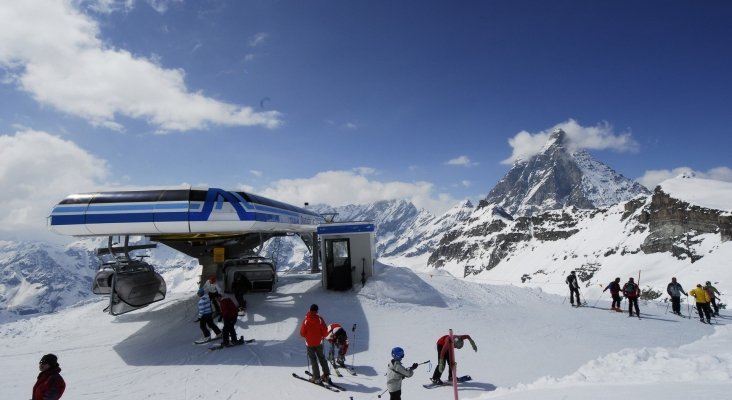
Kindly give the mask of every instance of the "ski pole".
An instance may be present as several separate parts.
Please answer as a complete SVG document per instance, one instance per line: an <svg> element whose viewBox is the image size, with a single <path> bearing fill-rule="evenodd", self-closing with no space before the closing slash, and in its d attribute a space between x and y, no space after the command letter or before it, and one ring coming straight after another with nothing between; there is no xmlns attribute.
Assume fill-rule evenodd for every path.
<svg viewBox="0 0 732 400"><path fill-rule="evenodd" d="M353 339L353 347L355 348L356 339L356 335L355 333L357 325L355 322L352 327ZM355 351L352 351L352 362L351 367L355 366Z"/></svg>
<svg viewBox="0 0 732 400"><path fill-rule="evenodd" d="M596 307L602 297L604 292L601 292L600 296L598 297L593 306L593 308L597 308Z"/></svg>
<svg viewBox="0 0 732 400"><path fill-rule="evenodd" d="M669 304L667 301L666 311L665 309L665 314L667 314L670 302Z"/></svg>
<svg viewBox="0 0 732 400"><path fill-rule="evenodd" d="M380 398L381 398L381 397L388 389L388 388L386 389L380 393L377 397Z"/></svg>

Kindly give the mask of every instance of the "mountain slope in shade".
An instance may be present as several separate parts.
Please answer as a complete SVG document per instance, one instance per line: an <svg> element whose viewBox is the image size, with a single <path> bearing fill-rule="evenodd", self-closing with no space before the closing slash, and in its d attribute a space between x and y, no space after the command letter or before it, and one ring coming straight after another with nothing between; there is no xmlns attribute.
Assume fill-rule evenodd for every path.
<svg viewBox="0 0 732 400"><path fill-rule="evenodd" d="M517 161L509 171L488 194L478 207L495 204L515 216L531 215L545 211L573 206L584 209L600 208L623 202L650 193L645 187L623 176L604 164L596 160L586 151L573 149L564 132L558 129L551 136L540 152L526 160Z"/></svg>

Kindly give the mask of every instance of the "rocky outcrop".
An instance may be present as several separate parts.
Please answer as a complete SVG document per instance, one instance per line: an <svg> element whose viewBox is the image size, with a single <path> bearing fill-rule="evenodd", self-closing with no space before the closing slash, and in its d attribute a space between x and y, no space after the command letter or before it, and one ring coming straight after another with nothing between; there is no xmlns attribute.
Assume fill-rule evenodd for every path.
<svg viewBox="0 0 732 400"><path fill-rule="evenodd" d="M638 222L649 225L649 233L641 247L645 254L664 252L670 252L678 258L689 257L692 262L702 258L702 254L696 254L692 248L697 241L696 237L701 234L714 233L719 233L723 242L732 239L732 235L730 231L732 217L724 215L721 211L701 207L673 198L662 190L660 186L655 189L647 210L640 214L638 218ZM631 207L634 205L626 205L626 210Z"/></svg>

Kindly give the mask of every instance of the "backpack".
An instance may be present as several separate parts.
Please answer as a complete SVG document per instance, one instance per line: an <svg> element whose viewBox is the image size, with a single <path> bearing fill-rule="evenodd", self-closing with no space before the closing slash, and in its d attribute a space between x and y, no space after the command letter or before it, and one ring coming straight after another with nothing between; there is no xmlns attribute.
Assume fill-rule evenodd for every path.
<svg viewBox="0 0 732 400"><path fill-rule="evenodd" d="M636 284L634 283L628 282L625 286L623 290L624 295L627 297L634 296L636 292L637 288Z"/></svg>

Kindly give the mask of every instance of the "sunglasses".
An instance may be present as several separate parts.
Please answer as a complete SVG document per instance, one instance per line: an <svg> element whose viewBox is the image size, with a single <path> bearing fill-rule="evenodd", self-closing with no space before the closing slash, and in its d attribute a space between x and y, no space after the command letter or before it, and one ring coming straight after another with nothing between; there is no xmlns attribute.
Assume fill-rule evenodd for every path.
<svg viewBox="0 0 732 400"><path fill-rule="evenodd" d="M39 365L45 364L49 364L48 363L43 361L39 361Z"/></svg>

